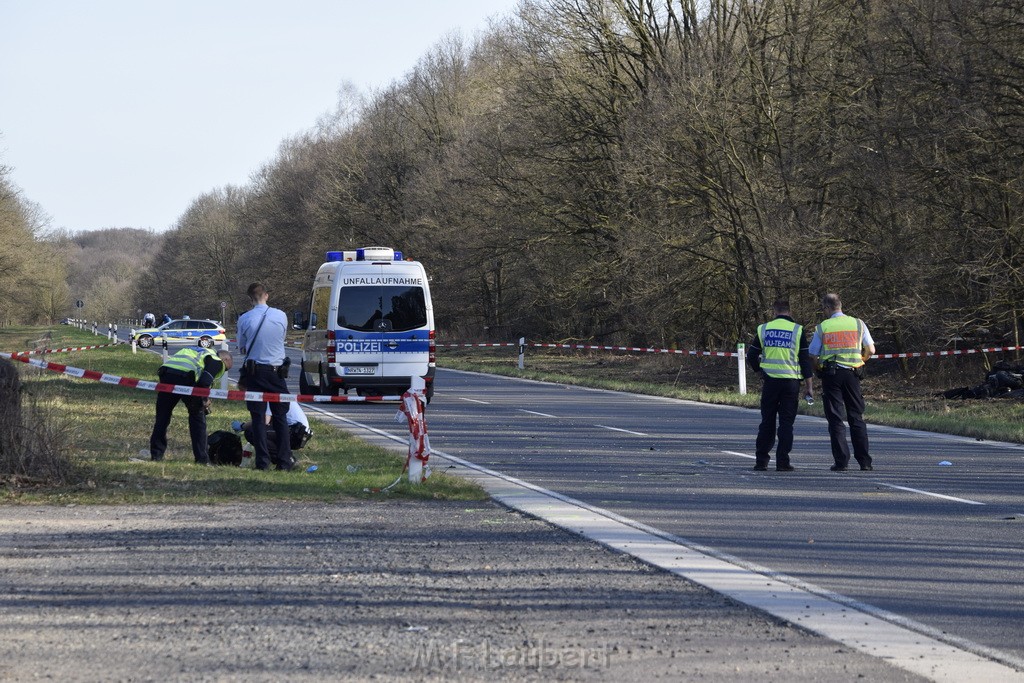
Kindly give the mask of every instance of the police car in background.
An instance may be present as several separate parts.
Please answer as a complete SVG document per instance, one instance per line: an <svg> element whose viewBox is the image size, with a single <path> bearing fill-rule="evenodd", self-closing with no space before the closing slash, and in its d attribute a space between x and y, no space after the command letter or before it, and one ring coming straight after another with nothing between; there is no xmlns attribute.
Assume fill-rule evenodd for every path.
<svg viewBox="0 0 1024 683"><path fill-rule="evenodd" d="M176 319L154 328L145 328L132 331L132 338L140 348L148 348L166 339L168 344L198 345L204 348L211 348L216 344L226 341L226 330L219 322L211 320L195 319Z"/></svg>

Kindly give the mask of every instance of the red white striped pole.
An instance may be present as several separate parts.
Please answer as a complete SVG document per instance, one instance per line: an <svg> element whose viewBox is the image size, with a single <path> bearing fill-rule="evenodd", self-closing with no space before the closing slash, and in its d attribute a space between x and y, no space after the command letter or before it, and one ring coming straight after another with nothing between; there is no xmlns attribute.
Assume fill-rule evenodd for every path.
<svg viewBox="0 0 1024 683"><path fill-rule="evenodd" d="M424 414L425 381L420 377L413 377L410 389L402 395L400 412L396 415L396 419L406 418L410 434L409 439L407 460L408 478L410 484L418 485L427 479L430 475L430 470L427 464L430 453L429 439Z"/></svg>

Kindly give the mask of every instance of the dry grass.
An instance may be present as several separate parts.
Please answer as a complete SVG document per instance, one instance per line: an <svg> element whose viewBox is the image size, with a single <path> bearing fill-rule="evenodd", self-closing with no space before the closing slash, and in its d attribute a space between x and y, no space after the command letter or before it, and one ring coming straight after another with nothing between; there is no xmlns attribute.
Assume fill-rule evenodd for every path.
<svg viewBox="0 0 1024 683"><path fill-rule="evenodd" d="M385 495L402 498L481 499L486 497L479 487L439 472L418 487L402 481L386 494L367 493L389 484L401 475L405 458L368 444L327 425L311 420L314 438L296 454L301 466L292 472L258 471L234 467L198 467L193 464L185 406L178 405L168 433L169 443L165 462L155 463L137 457L147 447L155 413L154 393L51 373L17 362L21 376L38 405L36 443L43 444L52 438L52 448L71 464L64 477L53 477L35 463L28 466L23 475L3 482L0 492L8 502L37 503L116 503L136 502L187 503L274 499L331 501L346 498ZM133 355L127 346L62 354L50 360L75 367L96 370L124 377L154 378L160 363L159 355L142 352ZM228 429L232 420L248 417L243 402L214 400L207 430ZM53 347L101 344L103 339L65 327L54 331ZM0 350L16 351L14 344L25 331L0 330ZM393 411L395 406L380 406Z"/></svg>

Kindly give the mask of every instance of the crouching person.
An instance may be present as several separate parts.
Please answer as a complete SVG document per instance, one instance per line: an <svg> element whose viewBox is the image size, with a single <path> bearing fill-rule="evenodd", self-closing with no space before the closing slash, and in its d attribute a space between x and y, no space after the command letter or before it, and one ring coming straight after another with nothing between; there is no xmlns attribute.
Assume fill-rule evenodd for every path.
<svg viewBox="0 0 1024 683"><path fill-rule="evenodd" d="M167 445L167 431L175 407L179 401L184 402L188 411L189 429L195 463L202 465L209 464L206 427L206 415L211 399L194 396L186 396L169 392L158 392L156 400L156 417L150 441L151 461L163 461ZM208 388L232 367L232 357L228 351L215 352L209 349L195 348L185 348L172 355L158 370L158 376L161 383L185 386Z"/></svg>
<svg viewBox="0 0 1024 683"><path fill-rule="evenodd" d="M306 415L297 402L290 402L286 418L289 434L290 446L292 450L302 449L312 435ZM268 449L272 462L277 456L277 442L276 433L272 426L269 404L264 420L267 427L267 441ZM232 427L237 431L243 431L246 439L250 444L254 444L256 438L251 421L244 422L234 421Z"/></svg>

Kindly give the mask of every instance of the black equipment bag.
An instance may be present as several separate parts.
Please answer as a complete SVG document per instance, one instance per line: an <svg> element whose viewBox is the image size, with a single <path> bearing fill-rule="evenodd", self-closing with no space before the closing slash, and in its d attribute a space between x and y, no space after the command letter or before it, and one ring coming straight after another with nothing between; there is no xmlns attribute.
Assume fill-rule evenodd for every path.
<svg viewBox="0 0 1024 683"><path fill-rule="evenodd" d="M242 459L242 445L240 437L231 431L220 430L214 432L208 436L208 452L211 464L217 465L240 466Z"/></svg>
<svg viewBox="0 0 1024 683"><path fill-rule="evenodd" d="M289 432L291 449L295 450L303 448L304 446L312 436L312 432L307 430L303 424L297 422L289 425Z"/></svg>

